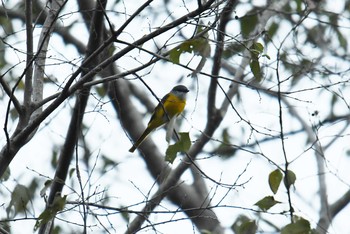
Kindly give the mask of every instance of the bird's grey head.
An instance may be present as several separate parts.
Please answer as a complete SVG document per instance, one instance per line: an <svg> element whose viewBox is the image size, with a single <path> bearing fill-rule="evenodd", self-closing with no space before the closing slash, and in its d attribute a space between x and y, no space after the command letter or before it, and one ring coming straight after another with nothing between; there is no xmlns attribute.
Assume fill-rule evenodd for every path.
<svg viewBox="0 0 350 234"><path fill-rule="evenodd" d="M186 97L186 95L189 91L187 87L183 85L178 85L174 87L171 91L171 92L177 96L182 99L185 99Z"/></svg>

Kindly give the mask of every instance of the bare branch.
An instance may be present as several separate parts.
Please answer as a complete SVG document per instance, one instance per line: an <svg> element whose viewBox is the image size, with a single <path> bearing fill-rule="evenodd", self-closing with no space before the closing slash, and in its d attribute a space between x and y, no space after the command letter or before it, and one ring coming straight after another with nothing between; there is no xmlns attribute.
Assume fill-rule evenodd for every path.
<svg viewBox="0 0 350 234"><path fill-rule="evenodd" d="M226 30L226 26L231 19L231 15L235 5L237 4L237 1L231 0L226 4L221 13L218 27L217 32L217 42L215 51L213 59L214 62L211 74L214 77L218 77L221 67L221 62L224 45L225 34ZM210 119L217 115L217 111L215 105L216 100L217 78L212 78L209 88L208 95L208 122L211 122Z"/></svg>
<svg viewBox="0 0 350 234"><path fill-rule="evenodd" d="M26 64L27 68L25 78L24 100L25 115L29 117L31 110L30 111L32 98L33 84L33 62L33 38L32 17L32 1L28 0L26 0L26 23L27 49L27 53Z"/></svg>
<svg viewBox="0 0 350 234"><path fill-rule="evenodd" d="M190 18L197 16L210 7L215 0L210 0L205 4L201 10L195 10L183 16L169 24L162 27L141 38L133 43L129 46L123 49L111 57L103 61L94 67L87 73L80 78L74 85L72 85L78 76L87 65L93 60L108 46L115 40L113 36L109 38L87 58L84 61L81 66L72 75L57 98L39 115L34 119L23 129L11 139L12 143L11 145L17 147L12 147L11 149L3 148L0 154L0 177L5 171L5 170L14 156L25 142L28 135L37 128L44 119L48 116L68 97L74 92L82 87L84 83L90 81L93 76L127 53L134 49L138 46L171 29L185 22ZM8 155L7 163L2 163L2 155Z"/></svg>
<svg viewBox="0 0 350 234"><path fill-rule="evenodd" d="M70 44L74 45L81 54L85 53L86 48L85 47L85 46L80 40L70 33L70 31L62 25L61 25L59 21L55 21L54 24L53 29L57 34L61 36L64 41L68 44ZM6 9L1 6L0 7L0 16L12 18L10 19L18 19L24 22L26 22L26 20L25 13L10 9ZM39 13L40 11L40 16L36 18L32 17L33 19L33 24L35 19L35 24L41 24L43 25L48 16L47 15L46 11L44 9L40 8ZM41 7L41 5L39 4L35 4L35 7Z"/></svg>
<svg viewBox="0 0 350 234"><path fill-rule="evenodd" d="M22 130L30 126L35 119L30 119L32 114L33 109L32 100L33 83L32 76L32 66L33 62L37 59L43 48L45 42L39 44L38 51L33 57L32 44L32 39L27 38L29 41L27 45L27 60L26 67L24 70L23 74L16 83L13 88L11 97L12 97L14 92L22 78L25 73L26 79L24 98L24 105L25 111L20 115L19 122L13 135L10 139L6 130L4 130L7 137L7 145L1 150L0 155L0 178L2 174L3 174L15 155L18 150L25 144L29 141L35 130L39 126L40 122L28 131L25 134ZM26 14L28 18L27 23L27 37L32 37L32 20L31 11L32 9L30 5L32 3L28 3L29 5ZM49 28L51 28L64 4L64 1L63 4L52 4L56 8L50 22ZM43 36L43 40L49 40L51 34L46 34ZM35 80L36 92L41 89L42 91L42 87L37 88L37 81ZM20 140L16 142L15 138L18 137L18 134L21 135ZM10 98L8 106L8 111L11 103L11 98ZM7 120L5 123L5 129L6 129L6 124Z"/></svg>
<svg viewBox="0 0 350 234"><path fill-rule="evenodd" d="M328 206L328 208L326 212L322 212L319 220L317 224L317 228L316 229L317 233L328 233L327 231L334 217L342 210L347 206L349 205L350 201L350 190L348 190L344 195L332 204Z"/></svg>
<svg viewBox="0 0 350 234"><path fill-rule="evenodd" d="M70 163L73 157L74 151L78 137L81 132L84 113L88 100L90 92L90 88L83 88L78 92L72 116L63 148L62 148L57 169L55 175L54 180L52 184L48 201L48 206L52 205L54 201L56 195L62 191L68 172ZM90 31L90 36L87 48L87 58L99 47L102 42L103 36L103 11L108 1L96 1L96 8L92 21ZM83 75L96 65L98 63L98 59L96 56L95 60L85 64L86 67L83 67ZM49 226L43 225L40 229L39 233L45 233L52 228ZM84 233L86 233L86 225L84 225ZM86 224L86 217L84 217L84 224ZM81 198L85 201L84 197ZM83 215L86 215L85 211Z"/></svg>

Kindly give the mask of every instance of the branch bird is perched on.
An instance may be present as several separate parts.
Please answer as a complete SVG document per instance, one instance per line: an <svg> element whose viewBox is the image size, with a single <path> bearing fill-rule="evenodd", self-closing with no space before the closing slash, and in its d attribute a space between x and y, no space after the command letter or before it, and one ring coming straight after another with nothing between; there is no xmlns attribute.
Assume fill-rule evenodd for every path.
<svg viewBox="0 0 350 234"><path fill-rule="evenodd" d="M167 134L167 140L169 142L173 127L176 117L180 115L184 109L186 104L186 95L189 91L187 87L183 85L177 85L167 94L163 97L161 101L156 107L153 112L152 116L149 122L147 127L143 133L133 145L129 150L129 152L134 152L138 147L147 137L152 131L167 123L169 123Z"/></svg>

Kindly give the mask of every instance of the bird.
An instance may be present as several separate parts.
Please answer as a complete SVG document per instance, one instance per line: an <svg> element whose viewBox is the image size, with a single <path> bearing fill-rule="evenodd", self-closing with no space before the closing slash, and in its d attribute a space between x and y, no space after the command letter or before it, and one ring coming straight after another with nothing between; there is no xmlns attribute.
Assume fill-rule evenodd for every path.
<svg viewBox="0 0 350 234"><path fill-rule="evenodd" d="M147 137L151 132L167 123L169 123L166 140L169 142L175 120L183 111L185 107L186 103L186 96L189 90L186 86L182 85L177 85L167 94L163 97L159 103L155 108L147 126L141 136L140 136L129 150L129 152L134 152L139 146Z"/></svg>

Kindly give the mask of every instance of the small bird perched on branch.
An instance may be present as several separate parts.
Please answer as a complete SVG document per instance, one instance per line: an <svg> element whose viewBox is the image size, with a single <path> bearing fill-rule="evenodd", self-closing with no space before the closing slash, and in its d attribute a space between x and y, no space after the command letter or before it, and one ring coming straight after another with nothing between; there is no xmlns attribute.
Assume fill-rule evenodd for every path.
<svg viewBox="0 0 350 234"><path fill-rule="evenodd" d="M173 129L176 118L182 113L185 107L186 103L186 95L189 91L187 87L183 85L177 85L167 94L162 98L160 103L156 107L153 112L152 116L146 128L143 133L133 145L129 150L129 152L134 152L138 147L147 137L151 132L165 124L168 123L168 127L166 139L169 143Z"/></svg>

